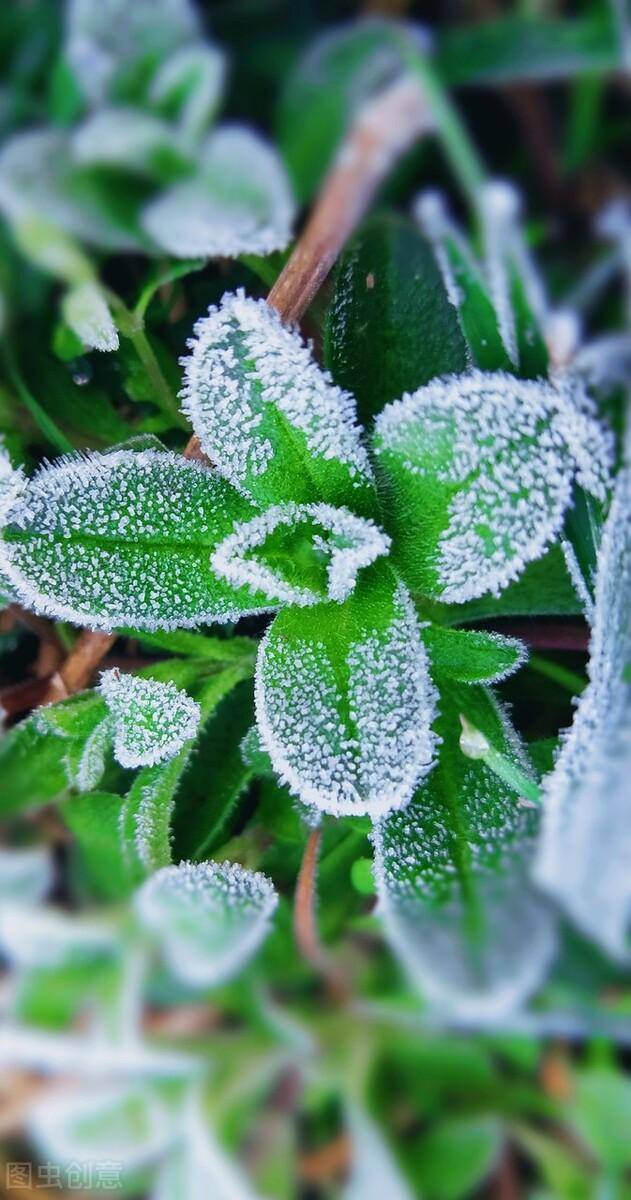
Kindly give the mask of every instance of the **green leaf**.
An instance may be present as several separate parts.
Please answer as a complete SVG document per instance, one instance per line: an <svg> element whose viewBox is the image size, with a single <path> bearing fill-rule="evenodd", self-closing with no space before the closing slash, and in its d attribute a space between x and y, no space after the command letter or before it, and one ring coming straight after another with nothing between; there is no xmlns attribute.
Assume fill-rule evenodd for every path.
<svg viewBox="0 0 631 1200"><path fill-rule="evenodd" d="M590 1150L602 1165L615 1171L625 1171L631 1164L631 1082L620 1073L611 1069L596 1067L580 1071L577 1078L575 1098L571 1104L569 1115L571 1124Z"/></svg>
<svg viewBox="0 0 631 1200"><path fill-rule="evenodd" d="M72 798L63 806L63 818L75 838L80 858L85 868L91 886L102 899L113 901L127 896L134 886L125 867L120 832L120 820L124 801L121 796L105 792L94 791Z"/></svg>
<svg viewBox="0 0 631 1200"><path fill-rule="evenodd" d="M442 273L448 296L457 313L473 364L485 371L511 370L512 364L501 335L496 311L483 273L465 237L449 217L441 195L435 192L426 192L419 197L415 207L415 214L425 235L433 245L437 263Z"/></svg>
<svg viewBox="0 0 631 1200"><path fill-rule="evenodd" d="M438 69L444 82L449 86L511 83L521 81L572 78L578 74L606 73L615 69L619 62L620 53L613 21L609 16L591 15L569 20L514 15L446 29L439 36L436 59Z"/></svg>
<svg viewBox="0 0 631 1200"><path fill-rule="evenodd" d="M61 738L43 730L36 713L27 718L11 729L0 738L0 777L2 781L0 800L0 812L4 818L22 810L49 802L67 789L68 783L64 760L67 750L67 743Z"/></svg>
<svg viewBox="0 0 631 1200"><path fill-rule="evenodd" d="M61 737L84 740L90 736L107 715L106 705L102 697L95 691L89 690L52 704L41 707L35 715L35 719L44 731L49 730Z"/></svg>
<svg viewBox="0 0 631 1200"><path fill-rule="evenodd" d="M190 173L194 166L194 160L184 150L178 129L156 116L131 107L113 106L98 110L87 118L72 136L72 152L76 162L85 167L107 167L123 171L166 185Z"/></svg>
<svg viewBox="0 0 631 1200"><path fill-rule="evenodd" d="M501 1128L495 1119L482 1117L445 1119L438 1123L418 1141L413 1150L415 1173L423 1193L434 1200L457 1200L470 1195L483 1184L493 1169L501 1151L502 1143Z"/></svg>
<svg viewBox="0 0 631 1200"><path fill-rule="evenodd" d="M193 864L185 862L159 871L141 887L136 897L136 911L141 922L159 941L169 967L174 975L193 987L206 987L220 983L238 973L258 949L267 933L270 920L277 903L277 896L271 881L261 873L249 871L237 864L208 862Z"/></svg>
<svg viewBox="0 0 631 1200"><path fill-rule="evenodd" d="M87 281L74 287L65 294L62 303L62 314L67 325L86 348L107 352L116 351L119 345L118 333L101 289L97 284L91 281Z"/></svg>
<svg viewBox="0 0 631 1200"><path fill-rule="evenodd" d="M212 471L169 452L119 450L106 454L62 461L41 469L9 511L10 528L5 529L0 564L27 607L102 630L126 625L148 630L234 620L244 613L269 608L265 597L255 597L245 588L236 590L212 574L209 557L216 544L229 532L234 521L248 518L252 508Z"/></svg>
<svg viewBox="0 0 631 1200"><path fill-rule="evenodd" d="M585 407L575 402L572 392L551 382L519 380L507 374L474 372L437 381L389 406L377 417L374 441L386 527L393 537L393 556L411 590L450 603L461 603L490 591L497 594L520 575L528 563L540 557L560 533L575 479L600 500L605 496L611 461L611 436Z"/></svg>
<svg viewBox="0 0 631 1200"><path fill-rule="evenodd" d="M251 726L254 716L251 682L245 680L221 700L211 718L206 723L197 741L195 754L188 763L182 785L177 796L173 817L173 856L175 861L182 859L200 860L211 853L229 837L239 800L252 777L253 768L241 753L242 741Z"/></svg>
<svg viewBox="0 0 631 1200"><path fill-rule="evenodd" d="M177 122L188 142L196 141L208 126L220 102L225 76L225 57L216 47L196 44L178 49L164 61L153 77L149 92L150 103L169 119Z"/></svg>
<svg viewBox="0 0 631 1200"><path fill-rule="evenodd" d="M516 639L495 633L444 628L436 624L422 629L422 638L428 651L433 673L439 678L444 677L463 683L498 683L516 671L527 661L527 650L524 644Z"/></svg>
<svg viewBox="0 0 631 1200"><path fill-rule="evenodd" d="M423 603L423 613L431 618L449 625L500 617L547 615L579 615L582 611L582 606L569 576L563 551L559 545L554 545L537 560L528 564L519 579L506 587L498 597L491 594L460 604Z"/></svg>
<svg viewBox="0 0 631 1200"><path fill-rule="evenodd" d="M225 295L220 306L210 308L208 316L197 322L190 357L186 360L183 405L203 448L217 468L235 487L262 505L287 501L310 503L317 500L361 511L373 503L372 478L366 452L361 443L352 396L333 385L328 373L322 372L296 330L283 326L277 313L263 301L248 299L241 291Z"/></svg>
<svg viewBox="0 0 631 1200"><path fill-rule="evenodd" d="M104 774L106 753L111 743L111 732L109 720L103 720L85 740L73 739L67 747L64 758L64 762L69 786L80 792L88 792L97 786Z"/></svg>
<svg viewBox="0 0 631 1200"><path fill-rule="evenodd" d="M390 541L372 521L356 516L347 509L324 504L298 505L289 503L274 506L245 523L235 524L233 531L216 549L210 561L214 572L237 588L245 586L253 592L265 594L274 606L288 604L304 607L330 600L341 603L352 594L360 571L388 552Z"/></svg>
<svg viewBox="0 0 631 1200"><path fill-rule="evenodd" d="M421 386L437 376L465 371L469 358L457 317L430 247L406 220L389 215L374 217L353 239L339 262L325 333L325 359L337 383L354 394L361 419L367 424L387 403Z"/></svg>
<svg viewBox="0 0 631 1200"><path fill-rule="evenodd" d="M442 1011L473 1020L496 1018L518 1006L538 985L554 949L554 927L547 907L531 890L526 872L536 825L534 809L524 807L511 790L480 761L465 756L460 749L460 714L464 714L497 750L522 771L529 770L513 729L489 691L480 687L442 683L436 731L442 742L438 764L407 807L382 819L375 828L375 869L382 916L388 941L425 999Z"/></svg>
<svg viewBox="0 0 631 1200"><path fill-rule="evenodd" d="M170 682L160 682L112 670L102 673L99 687L107 705L114 732L114 751L117 761L125 768L154 765L174 756L196 734L200 719L200 706L183 691Z"/></svg>
<svg viewBox="0 0 631 1200"><path fill-rule="evenodd" d="M156 246L176 258L209 257L235 257L244 253L264 255L284 248L290 240L294 214L294 202L282 162L273 148L246 126L222 126L210 136L196 156L197 170L193 176L175 184L149 202L143 209L141 220L143 230Z"/></svg>
<svg viewBox="0 0 631 1200"><path fill-rule="evenodd" d="M361 579L352 597L343 604L325 604L302 610L286 609L278 615L260 645L256 677L257 721L263 745L270 755L275 771L305 803L336 815L377 815L406 804L418 779L431 767L434 742L430 730L434 707L434 695L416 619L408 594L385 565L375 564Z"/></svg>

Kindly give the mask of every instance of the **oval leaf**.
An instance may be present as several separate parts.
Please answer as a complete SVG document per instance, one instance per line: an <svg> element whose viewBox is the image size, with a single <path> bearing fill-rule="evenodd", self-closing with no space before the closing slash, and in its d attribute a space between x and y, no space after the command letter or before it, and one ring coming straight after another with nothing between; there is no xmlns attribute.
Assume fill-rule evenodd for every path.
<svg viewBox="0 0 631 1200"><path fill-rule="evenodd" d="M100 690L105 699L114 726L114 753L119 763L126 768L153 765L172 757L196 734L200 719L200 705L171 682L161 682L111 670L101 674Z"/></svg>

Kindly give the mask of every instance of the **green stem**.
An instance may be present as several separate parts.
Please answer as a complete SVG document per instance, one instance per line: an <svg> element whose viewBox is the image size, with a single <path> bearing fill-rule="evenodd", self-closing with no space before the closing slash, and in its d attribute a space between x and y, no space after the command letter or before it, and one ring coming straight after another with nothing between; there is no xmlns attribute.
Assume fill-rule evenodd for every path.
<svg viewBox="0 0 631 1200"><path fill-rule="evenodd" d="M2 346L2 355L9 378L19 398L48 442L63 454L75 452L75 446L57 426L50 416L42 407L27 387L19 371L9 344L5 341Z"/></svg>
<svg viewBox="0 0 631 1200"><path fill-rule="evenodd" d="M150 382L156 404L169 419L180 428L187 429L188 425L179 408L178 402L171 389L149 340L146 332L142 315L129 310L118 295L108 290L108 295L117 327L121 335L131 342Z"/></svg>
<svg viewBox="0 0 631 1200"><path fill-rule="evenodd" d="M578 673L536 654L531 654L527 663L527 667L543 676L552 680L568 691L573 695L578 695L583 691L586 685L585 679Z"/></svg>
<svg viewBox="0 0 631 1200"><path fill-rule="evenodd" d="M479 192L486 179L485 167L473 144L459 115L429 58L411 44L403 35L399 40L402 55L412 73L419 79L434 119L437 134L454 174L466 196L473 205L477 206Z"/></svg>
<svg viewBox="0 0 631 1200"><path fill-rule="evenodd" d="M516 793L533 804L540 804L542 797L541 790L538 784L510 759L494 748L482 732L474 727L462 713L461 716L462 732L460 740L460 748L467 757L483 762Z"/></svg>

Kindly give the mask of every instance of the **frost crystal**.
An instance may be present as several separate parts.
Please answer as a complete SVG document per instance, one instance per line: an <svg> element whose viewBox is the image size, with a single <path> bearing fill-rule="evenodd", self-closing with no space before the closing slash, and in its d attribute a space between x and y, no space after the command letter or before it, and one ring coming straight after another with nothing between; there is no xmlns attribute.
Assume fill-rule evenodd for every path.
<svg viewBox="0 0 631 1200"><path fill-rule="evenodd" d="M355 516L351 512L328 505L298 505L290 503L271 507L263 514L237 527L217 548L211 559L212 570L236 586L247 586L253 591L267 595L274 604L284 603L305 606L328 600L343 602L353 591L359 571L389 551L390 539L371 521ZM296 560L300 554L305 576L312 586L301 586L303 572ZM291 541L272 536L289 533ZM309 561L305 563L305 555L309 552ZM323 580L316 577L325 573Z"/></svg>
<svg viewBox="0 0 631 1200"><path fill-rule="evenodd" d="M294 205L288 180L281 161L272 147L246 127L225 126L211 134L200 154L199 173L193 178L177 183L148 204L143 211L141 221L144 230L160 248L176 257L233 257L242 253L265 254L284 248L290 240L294 213Z"/></svg>
<svg viewBox="0 0 631 1200"><path fill-rule="evenodd" d="M587 397L561 384L520 380L507 374L475 372L434 382L390 405L377 417L375 446L393 493L395 547L410 583L448 602L459 603L489 591L495 594L520 575L527 563L540 556L560 532L575 480L600 501L605 498L612 455L612 436L598 423Z"/></svg>
<svg viewBox="0 0 631 1200"><path fill-rule="evenodd" d="M336 815L368 814L375 817L408 803L418 779L432 767L434 743L431 727L434 711L434 692L413 606L404 586L398 584L387 616L378 627L370 624L372 617L382 615L367 594L353 594L359 604L343 618L325 607L304 610L298 623L288 614L280 614L260 644L255 683L257 721L263 744L276 771L303 803Z"/></svg>
<svg viewBox="0 0 631 1200"><path fill-rule="evenodd" d="M614 957L629 961L628 927L631 910L631 830L628 791L631 762L631 684L627 673L631 659L631 474L627 468L618 478L610 513L604 529L597 568L594 625L592 633L588 686L579 699L575 720L564 738L553 770L544 782L544 816L535 878L562 905L578 926Z"/></svg>
<svg viewBox="0 0 631 1200"><path fill-rule="evenodd" d="M19 905L35 904L43 898L52 885L53 875L51 858L48 848L37 846L21 849L0 846L0 907L5 901Z"/></svg>
<svg viewBox="0 0 631 1200"><path fill-rule="evenodd" d="M161 943L167 963L174 974L192 987L206 987L218 984L238 973L258 949L266 934L277 902L277 895L271 882L264 874L247 870L237 864L206 862L195 864L186 862L159 870L141 887L136 896L136 909L142 923Z"/></svg>
<svg viewBox="0 0 631 1200"><path fill-rule="evenodd" d="M156 764L174 756L196 734L200 719L200 707L193 699L171 682L161 682L111 670L101 674L100 690L106 701L114 725L114 754L122 767L131 768Z"/></svg>
<svg viewBox="0 0 631 1200"><path fill-rule="evenodd" d="M248 299L242 291L224 296L220 306L210 308L208 316L197 322L190 357L184 361L183 407L208 457L235 487L259 500L311 500L318 490L322 499L335 503L349 501L349 492L366 484L371 475L366 453L361 444L352 397L333 384L329 375L320 369L296 331L284 327L278 315L266 302Z"/></svg>
<svg viewBox="0 0 631 1200"><path fill-rule="evenodd" d="M7 575L26 606L59 618L109 630L118 626L170 629L215 621L232 621L245 612L261 611L269 607L265 597L255 597L243 588L239 592L213 575L209 565L210 552L231 530L235 520L245 520L253 511L216 473L169 452L121 450L62 460L42 468L9 507L0 552L0 570Z"/></svg>

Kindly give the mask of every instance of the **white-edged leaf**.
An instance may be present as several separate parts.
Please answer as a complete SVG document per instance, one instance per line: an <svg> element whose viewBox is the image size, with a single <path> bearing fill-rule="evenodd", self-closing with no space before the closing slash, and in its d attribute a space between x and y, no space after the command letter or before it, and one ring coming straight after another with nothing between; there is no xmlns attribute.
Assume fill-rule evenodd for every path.
<svg viewBox="0 0 631 1200"><path fill-rule="evenodd" d="M385 565L375 564L360 580L353 595L342 605L332 604L299 610L286 609L278 615L260 644L255 683L257 722L264 749L269 753L274 769L304 803L335 815L378 815L407 804L419 779L433 766L434 739L431 731L435 696L412 602L404 586L397 583Z"/></svg>
<svg viewBox="0 0 631 1200"><path fill-rule="evenodd" d="M21 967L32 968L54 967L76 962L115 957L118 952L118 942L113 930L104 924L87 918L78 918L53 908L34 908L17 904L5 903L0 908L0 949L12 962Z"/></svg>
<svg viewBox="0 0 631 1200"><path fill-rule="evenodd" d="M18 133L6 142L0 154L0 208L11 222L18 225L32 219L45 220L81 240L105 250L129 251L144 249L146 244L134 228L132 219L118 219L118 209L108 202L108 192L100 190L95 181L72 159L68 136L61 129L45 128Z"/></svg>
<svg viewBox="0 0 631 1200"><path fill-rule="evenodd" d="M245 589L236 590L215 576L210 567L210 555L217 543L231 531L234 521L247 519L255 511L215 473L207 468L170 452L121 450L62 460L43 466L9 507L0 548L0 568L9 578L25 606L61 618L107 630L122 626L149 630L188 627L207 622L235 620L245 612L262 611L270 607L264 597L255 597Z"/></svg>
<svg viewBox="0 0 631 1200"><path fill-rule="evenodd" d="M199 1061L191 1056L172 1051L156 1049L138 1040L130 1040L123 1044L113 1044L111 1037L96 1036L92 1030L85 1034L51 1032L38 1028L3 1021L0 1025L0 1068L19 1068L36 1072L79 1074L84 1078L120 1078L125 1076L163 1078L186 1078L199 1072Z"/></svg>
<svg viewBox="0 0 631 1200"><path fill-rule="evenodd" d="M121 73L144 61L150 64L180 45L195 41L199 36L199 25L194 6L188 0L120 0L68 0L65 55L83 92L92 103L101 103Z"/></svg>
<svg viewBox="0 0 631 1200"><path fill-rule="evenodd" d="M619 474L599 553L595 597L595 618L590 646L589 683L579 700L574 722L565 735L553 771L544 779L544 816L534 877L561 905L581 930L600 944L612 957L630 961L629 922L631 911L631 826L628 793L631 764L631 683L628 672L631 661L631 473L628 468Z"/></svg>
<svg viewBox="0 0 631 1200"><path fill-rule="evenodd" d="M168 1150L176 1137L177 1127L173 1106L155 1089L137 1082L95 1080L69 1086L66 1082L49 1091L30 1108L26 1124L27 1131L41 1158L69 1167L83 1166L93 1167L95 1163L110 1164L116 1179L116 1169L122 1185L125 1176L154 1162Z"/></svg>
<svg viewBox="0 0 631 1200"><path fill-rule="evenodd" d="M263 504L286 501L346 504L356 512L370 490L371 473L366 452L361 443L353 398L334 385L328 373L321 370L296 330L284 326L276 312L264 301L247 298L242 291L224 295L220 305L211 307L207 316L197 322L185 367L185 384L182 394L184 408L207 456L236 488Z"/></svg>
<svg viewBox="0 0 631 1200"><path fill-rule="evenodd" d="M193 1095L187 1099L183 1114L184 1135L182 1142L162 1166L151 1194L151 1200L210 1200L258 1200L257 1194L238 1164L225 1153L204 1119L199 1100Z"/></svg>
<svg viewBox="0 0 631 1200"><path fill-rule="evenodd" d="M101 109L90 115L72 136L72 150L75 160L85 166L111 167L154 180L168 182L193 170L193 161L182 144L182 139L177 130L166 121L157 116L132 107L114 106Z"/></svg>
<svg viewBox="0 0 631 1200"><path fill-rule="evenodd" d="M25 478L21 470L15 469L5 448L3 439L0 435L0 531L5 522L5 513L9 511L16 498L25 485ZM10 603L15 598L15 589L2 570L0 565L0 606Z"/></svg>
<svg viewBox="0 0 631 1200"><path fill-rule="evenodd" d="M173 974L191 987L209 987L221 983L237 974L256 953L265 937L277 902L277 895L271 882L263 873L247 870L238 864L209 862L195 864L187 862L161 869L143 884L136 894L135 907L140 921L160 943L166 962Z"/></svg>
<svg viewBox="0 0 631 1200"><path fill-rule="evenodd" d="M71 739L64 756L64 764L69 786L80 792L88 792L95 788L102 778L105 768L105 758L111 742L111 732L109 720L102 720L85 739Z"/></svg>
<svg viewBox="0 0 631 1200"><path fill-rule="evenodd" d="M295 210L289 182L282 162L274 149L247 127L225 126L211 134L198 156L199 168L194 177L175 184L147 204L141 215L142 228L158 247L177 258L212 257L235 257L243 253L264 255L284 248L290 240Z"/></svg>
<svg viewBox="0 0 631 1200"><path fill-rule="evenodd" d="M53 878L53 867L49 849L43 846L21 847L11 847L2 845L0 849L0 906L6 901L20 906L35 904L42 900L51 887Z"/></svg>
<svg viewBox="0 0 631 1200"><path fill-rule="evenodd" d="M188 138L195 139L204 132L215 113L222 95L226 69L225 57L217 47L210 45L192 45L180 48L164 61L152 79L149 91L149 98L152 104L167 115L176 119Z"/></svg>
<svg viewBox="0 0 631 1200"><path fill-rule="evenodd" d="M62 314L66 323L84 345L89 349L94 349L104 352L116 351L119 346L119 339L116 327L101 288L94 281L85 281L67 291L62 300Z"/></svg>
<svg viewBox="0 0 631 1200"><path fill-rule="evenodd" d="M375 447L379 462L387 527L393 536L394 554L410 588L450 603L459 603L489 592L498 594L559 536L575 481L598 500L604 500L612 458L612 437L598 421L586 396L560 384L518 379L502 372L474 372L433 382L387 407L376 420Z"/></svg>
<svg viewBox="0 0 631 1200"><path fill-rule="evenodd" d="M381 915L388 940L415 986L438 1013L472 1021L489 1022L518 1008L540 982L555 949L555 926L548 907L529 885L528 870L537 818L482 761L466 757L460 750L460 715L463 711L493 746L523 771L528 769L511 725L488 689L479 687L442 684L437 732L442 740L439 762L403 813L390 814L375 826L375 870Z"/></svg>
<svg viewBox="0 0 631 1200"><path fill-rule="evenodd" d="M114 753L119 763L126 768L154 765L172 757L197 733L201 712L199 704L174 684L122 673L115 669L102 673L99 686L110 713L114 729Z"/></svg>
<svg viewBox="0 0 631 1200"><path fill-rule="evenodd" d="M234 530L216 549L210 561L215 572L236 587L244 586L268 596L273 604L286 603L303 607L329 600L342 602L352 594L360 570L388 552L390 540L372 521L356 516L348 510L324 504L300 505L289 503L270 507L263 514L236 526Z"/></svg>
<svg viewBox="0 0 631 1200"><path fill-rule="evenodd" d="M379 1128L368 1114L356 1105L351 1104L346 1107L347 1124L351 1139L351 1164L350 1175L343 1188L343 1200L413 1200L413 1195L398 1166Z"/></svg>
<svg viewBox="0 0 631 1200"><path fill-rule="evenodd" d="M445 676L450 679L465 683L498 683L509 677L527 661L528 650L525 644L517 639L488 631L446 628L435 623L423 627L422 638L429 652L432 671L439 678Z"/></svg>

